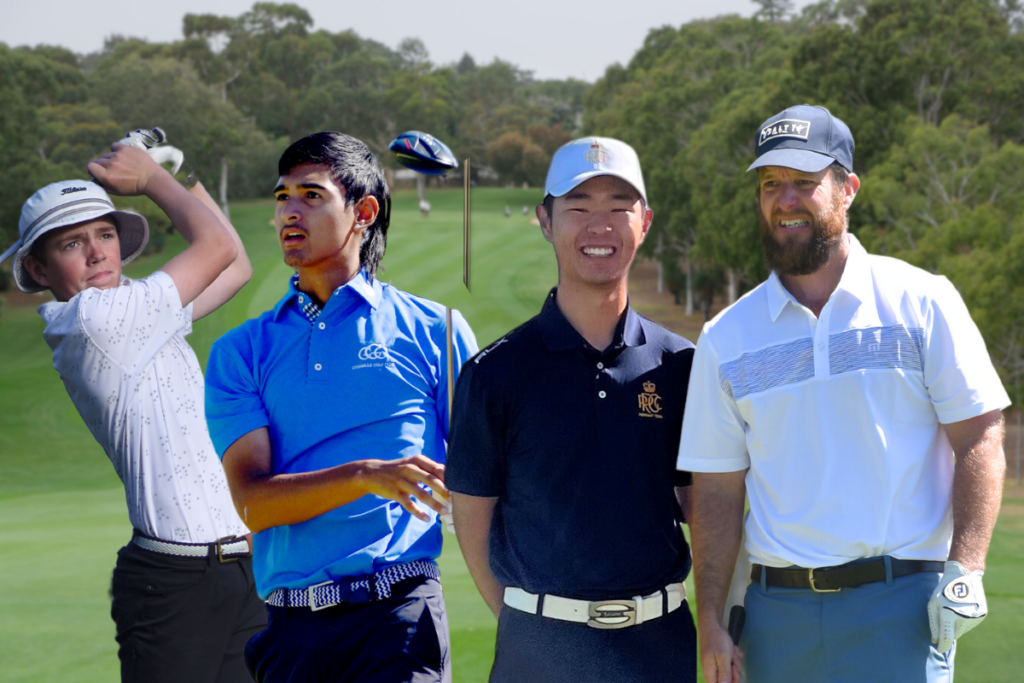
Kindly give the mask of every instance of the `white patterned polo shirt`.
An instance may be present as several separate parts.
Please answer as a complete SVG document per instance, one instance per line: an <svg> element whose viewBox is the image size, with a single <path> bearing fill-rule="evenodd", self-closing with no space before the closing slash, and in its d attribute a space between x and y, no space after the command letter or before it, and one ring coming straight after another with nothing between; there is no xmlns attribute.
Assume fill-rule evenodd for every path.
<svg viewBox="0 0 1024 683"><path fill-rule="evenodd" d="M171 541L198 543L211 542L225 536L248 533L233 506L222 465L210 442L204 414L204 378L196 357L184 337L191 332L192 306L183 307L172 277L159 271L139 281L124 280L121 286L103 290L89 288L66 302L45 303L37 310L47 325L43 335L53 352L53 364L86 425L107 454L124 485L130 521L135 528L148 536Z"/></svg>
<svg viewBox="0 0 1024 683"><path fill-rule="evenodd" d="M849 236L850 251L840 283L818 316L796 301L775 274L705 325L695 353L678 459L678 469L700 472L746 471L746 485L751 507L746 524L746 548L752 562L775 567L831 567L859 558L891 555L899 559L946 560L952 535L951 498L954 456L941 424L959 422L1009 405L1010 401L992 365L983 340L957 291L945 277L934 275L895 259L867 254L855 237Z"/></svg>

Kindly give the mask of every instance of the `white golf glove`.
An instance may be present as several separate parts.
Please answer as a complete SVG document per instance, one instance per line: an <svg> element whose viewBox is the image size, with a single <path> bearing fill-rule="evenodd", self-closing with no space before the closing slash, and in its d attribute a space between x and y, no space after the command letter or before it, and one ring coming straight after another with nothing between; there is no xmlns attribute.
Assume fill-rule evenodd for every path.
<svg viewBox="0 0 1024 683"><path fill-rule="evenodd" d="M168 165L171 175L176 175L184 162L184 153L179 149L170 145L156 146L166 141L166 134L158 126L152 129L139 129L129 132L126 137L118 141L122 144L144 150L157 163L161 165Z"/></svg>
<svg viewBox="0 0 1024 683"><path fill-rule="evenodd" d="M932 595L927 605L932 644L936 644L938 651L944 653L948 651L959 637L979 624L988 615L987 603L982 583L983 571L978 570L968 573L963 565L955 561L947 561L939 584Z"/></svg>
<svg viewBox="0 0 1024 683"><path fill-rule="evenodd" d="M146 151L155 147L166 140L166 135L161 128L155 127L152 129L139 129L129 132L126 137L118 141L119 143Z"/></svg>

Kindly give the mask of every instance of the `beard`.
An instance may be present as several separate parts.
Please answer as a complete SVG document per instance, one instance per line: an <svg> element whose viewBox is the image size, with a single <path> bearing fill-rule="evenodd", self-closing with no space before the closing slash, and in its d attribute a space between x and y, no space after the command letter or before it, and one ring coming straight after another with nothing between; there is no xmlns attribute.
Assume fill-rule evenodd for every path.
<svg viewBox="0 0 1024 683"><path fill-rule="evenodd" d="M812 230L811 238L803 242L792 240L780 242L773 232L773 225L777 225L779 220L774 217L772 223L765 217L759 203L757 211L765 260L768 267L779 275L799 276L812 274L826 264L841 245L846 226L846 215L842 208L843 194L841 189L833 193L831 204L816 215L803 211L787 214L785 219L804 218L808 219Z"/></svg>

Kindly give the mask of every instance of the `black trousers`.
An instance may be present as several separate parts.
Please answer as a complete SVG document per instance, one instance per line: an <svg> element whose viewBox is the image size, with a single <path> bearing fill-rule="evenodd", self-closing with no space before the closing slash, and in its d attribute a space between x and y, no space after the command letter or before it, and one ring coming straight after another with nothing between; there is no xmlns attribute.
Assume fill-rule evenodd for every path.
<svg viewBox="0 0 1024 683"><path fill-rule="evenodd" d="M418 577L392 585L392 597L382 601L357 604L342 604L313 612L307 607L279 607L268 605L269 621L267 628L253 637L246 648L245 658L254 679L260 683L451 683L448 629L441 586L436 580Z"/></svg>
<svg viewBox="0 0 1024 683"><path fill-rule="evenodd" d="M504 606L500 613L494 662L489 681L496 683L695 683L697 676L696 630L686 602L680 608L669 614L637 626L614 630L598 630L584 624L568 622L530 614Z"/></svg>
<svg viewBox="0 0 1024 683"><path fill-rule="evenodd" d="M112 617L115 623L122 683L252 683L243 660L244 644L267 624L264 604L257 595L250 558L243 558L236 562L221 564L215 554L206 558L184 558L155 553L130 543L119 551L112 582Z"/></svg>

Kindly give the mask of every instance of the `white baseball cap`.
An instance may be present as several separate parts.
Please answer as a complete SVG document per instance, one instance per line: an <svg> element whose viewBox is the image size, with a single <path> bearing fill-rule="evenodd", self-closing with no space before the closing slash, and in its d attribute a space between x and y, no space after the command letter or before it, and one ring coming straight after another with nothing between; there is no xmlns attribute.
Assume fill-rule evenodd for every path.
<svg viewBox="0 0 1024 683"><path fill-rule="evenodd" d="M638 157L634 149L629 145L617 139L598 137L588 137L571 141L557 150L552 158L545 184L545 195L556 197L562 196L590 178L606 175L614 176L622 179L634 187L646 203L647 202L645 186Z"/></svg>
<svg viewBox="0 0 1024 683"><path fill-rule="evenodd" d="M141 253L148 241L149 229L145 218L136 213L116 210L107 193L92 181L70 180L50 184L36 192L23 206L19 224L19 239L0 256L0 264L13 254L12 274L16 284L21 291L28 293L43 291L47 289L35 281L24 267L24 259L30 252L34 243L47 232L107 216L111 218L118 230L122 264L127 264Z"/></svg>

